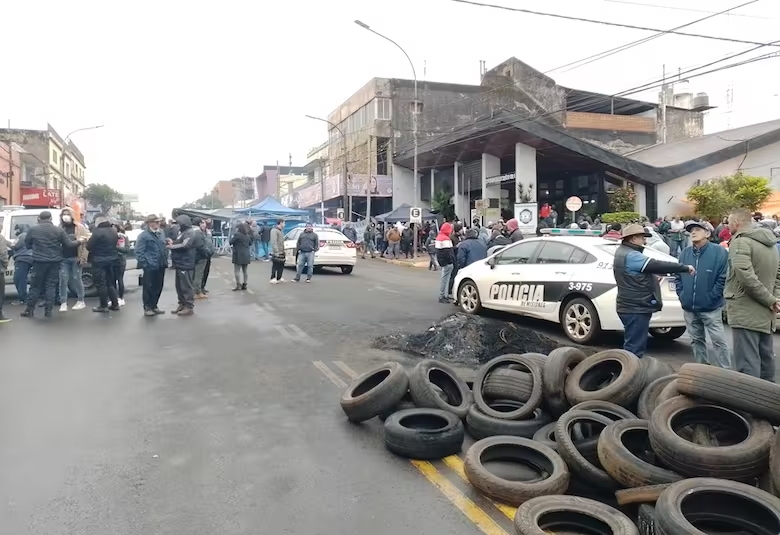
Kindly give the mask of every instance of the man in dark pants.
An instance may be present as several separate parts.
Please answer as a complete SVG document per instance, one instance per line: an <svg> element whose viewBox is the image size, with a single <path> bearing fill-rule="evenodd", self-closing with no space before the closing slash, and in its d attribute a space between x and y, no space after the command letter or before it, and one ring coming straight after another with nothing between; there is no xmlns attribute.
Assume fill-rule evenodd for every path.
<svg viewBox="0 0 780 535"><path fill-rule="evenodd" d="M142 297L144 312L144 316L151 317L165 313L158 306L159 299L163 290L167 260L166 256L168 252L164 236L160 227L160 219L155 215L151 215L146 218L146 228L139 236L136 242L136 255L138 267L143 270L143 286Z"/></svg>
<svg viewBox="0 0 780 535"><path fill-rule="evenodd" d="M211 254L207 259L204 270L203 279L201 287L201 292L206 295L210 292L206 289L206 285L210 272L211 260L216 251L213 240L212 227L212 220L209 218L205 219L206 226L205 231L206 244Z"/></svg>
<svg viewBox="0 0 780 535"><path fill-rule="evenodd" d="M5 271L8 267L9 255L6 239L0 233L0 324L10 322L11 320L3 315L3 306L5 298ZM2 229L2 223L0 223L0 232Z"/></svg>
<svg viewBox="0 0 780 535"><path fill-rule="evenodd" d="M38 224L33 226L27 233L25 240L25 246L33 252L33 277L25 311L21 312L21 317L33 317L36 304L43 294L45 301L45 316L50 318L59 290L59 277L60 267L63 257L63 247L74 247L85 240L83 239L71 239L62 228L53 224L52 215L49 211L42 211L38 217Z"/></svg>
<svg viewBox="0 0 780 535"><path fill-rule="evenodd" d="M662 309L662 297L657 275L686 272L693 276L696 272L694 267L673 262L666 262L653 259L643 254L645 238L650 236L641 224L629 224L622 231L622 242L615 252L613 270L617 285L617 312L624 326L624 350L629 351L641 358L645 353L651 316Z"/></svg>
<svg viewBox="0 0 780 535"><path fill-rule="evenodd" d="M106 214L98 214L94 220L95 227L87 243L87 249L89 253L88 259L91 264L95 285L99 298L99 305L91 310L96 313L106 313L119 310L117 287L117 275L120 263L118 245L118 233Z"/></svg>
<svg viewBox="0 0 780 535"><path fill-rule="evenodd" d="M171 253L172 266L175 271L175 283L178 299L178 307L172 313L181 316L191 316L194 312L194 273L197 253L196 248L197 242L191 220L187 215L180 215L176 221L180 229L180 234L174 241L168 240L167 246Z"/></svg>

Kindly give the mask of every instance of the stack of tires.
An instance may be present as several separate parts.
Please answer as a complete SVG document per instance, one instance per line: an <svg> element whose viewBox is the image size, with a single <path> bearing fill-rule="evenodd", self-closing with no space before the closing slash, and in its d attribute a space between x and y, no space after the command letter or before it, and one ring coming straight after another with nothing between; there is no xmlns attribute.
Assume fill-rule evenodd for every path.
<svg viewBox="0 0 780 535"><path fill-rule="evenodd" d="M676 374L671 367L651 357L639 358L623 350L606 350L588 357L577 348L559 348L548 354L503 355L488 362L479 370L471 391L447 364L424 360L408 373L399 364L389 363L358 378L342 396L342 408L352 422L379 416L385 419L385 445L393 453L415 459L438 459L461 452L465 431L476 440L465 453L464 472L470 484L491 499L518 507L514 522L517 534L568 533L687 535L707 533L780 534L780 466L780 436L772 426L780 424L780 386L728 370L697 364L685 364ZM495 460L512 469L495 470Z"/></svg>

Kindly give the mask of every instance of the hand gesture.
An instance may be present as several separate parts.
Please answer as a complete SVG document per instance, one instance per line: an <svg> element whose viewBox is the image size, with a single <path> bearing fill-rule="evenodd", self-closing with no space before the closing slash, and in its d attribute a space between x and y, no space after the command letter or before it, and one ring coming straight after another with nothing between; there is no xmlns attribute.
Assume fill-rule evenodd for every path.
<svg viewBox="0 0 780 535"><path fill-rule="evenodd" d="M696 270L695 270L694 266L690 265L686 267L688 267L688 273L692 276L696 274Z"/></svg>

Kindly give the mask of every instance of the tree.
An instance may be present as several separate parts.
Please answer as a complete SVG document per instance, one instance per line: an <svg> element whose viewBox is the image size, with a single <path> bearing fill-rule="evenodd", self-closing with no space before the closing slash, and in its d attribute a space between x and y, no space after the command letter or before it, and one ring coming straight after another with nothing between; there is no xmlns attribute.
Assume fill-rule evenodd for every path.
<svg viewBox="0 0 780 535"><path fill-rule="evenodd" d="M213 194L204 194L202 197L193 202L187 203L182 206L183 208L198 209L212 209L223 208L224 204L220 200L218 197Z"/></svg>
<svg viewBox="0 0 780 535"><path fill-rule="evenodd" d="M455 209L451 202L452 194L445 189L441 189L435 193L431 201L431 206L433 210L439 213L448 221L453 221L455 214Z"/></svg>
<svg viewBox="0 0 780 535"><path fill-rule="evenodd" d="M609 193L609 204L612 212L633 212L635 208L636 193L631 185L625 185Z"/></svg>
<svg viewBox="0 0 780 535"><path fill-rule="evenodd" d="M90 205L100 208L103 212L107 212L114 206L122 203L122 194L118 192L109 186L104 184L90 184L84 191L83 196Z"/></svg>
<svg viewBox="0 0 780 535"><path fill-rule="evenodd" d="M772 195L772 189L769 184L769 180L763 177L745 175L740 171L733 175L722 177L691 187L687 193L687 198L695 204L697 214L709 220L719 220L733 210L737 208L743 208L753 212L757 211Z"/></svg>

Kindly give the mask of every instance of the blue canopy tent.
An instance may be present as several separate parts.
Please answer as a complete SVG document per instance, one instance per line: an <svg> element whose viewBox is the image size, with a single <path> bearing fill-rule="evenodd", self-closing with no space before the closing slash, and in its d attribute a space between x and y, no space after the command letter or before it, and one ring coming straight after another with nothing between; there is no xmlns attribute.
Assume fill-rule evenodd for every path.
<svg viewBox="0 0 780 535"><path fill-rule="evenodd" d="M233 210L234 220L245 220L249 219L269 225L275 225L278 218L283 218L285 221L285 233L302 222L310 221L310 211L291 208L284 206L275 199L269 196L258 203L250 207Z"/></svg>

